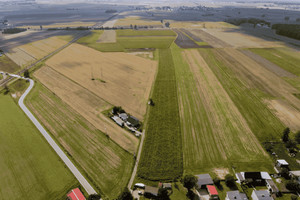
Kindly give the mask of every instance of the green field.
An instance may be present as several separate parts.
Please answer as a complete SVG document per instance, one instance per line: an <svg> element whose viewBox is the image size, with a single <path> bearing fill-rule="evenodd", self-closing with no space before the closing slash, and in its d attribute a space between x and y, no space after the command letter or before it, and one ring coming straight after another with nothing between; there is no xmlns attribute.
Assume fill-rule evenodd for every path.
<svg viewBox="0 0 300 200"><path fill-rule="evenodd" d="M38 200L51 199L65 199L67 192L73 188L80 185L71 173L64 165L60 159L43 138L38 131L12 99L9 94L6 95L0 94L0 111L1 115L0 122L0 170L0 199L5 200L9 200L34 199Z"/></svg>
<svg viewBox="0 0 300 200"><path fill-rule="evenodd" d="M300 76L300 66L299 68L300 59L299 54L296 55L295 53L287 51L286 49L281 49L271 48L265 49L261 48L258 48L254 49L249 49L253 52L263 57L277 65L286 70L298 76Z"/></svg>
<svg viewBox="0 0 300 200"><path fill-rule="evenodd" d="M175 39L174 32L167 30L161 31L163 30L157 31L150 31L128 30L118 30L117 33L123 36L117 36L117 43L96 43L103 31L94 31L89 35L78 40L77 42L103 52L116 52L125 51L129 49L134 49L155 48L164 49L168 48ZM137 35L142 34L146 37L141 37Z"/></svg>
<svg viewBox="0 0 300 200"><path fill-rule="evenodd" d="M145 179L152 180L173 180L173 179L181 176L183 171L182 156L182 148L181 139L180 122L178 106L177 91L174 63L170 49L159 49L159 65L156 79L153 90L152 98L156 106L151 107L149 111L148 125L146 131L146 135L145 142L138 169L138 176Z"/></svg>
<svg viewBox="0 0 300 200"><path fill-rule="evenodd" d="M181 119L181 126L183 138L183 150L184 170L188 173L197 174L207 172L212 172L216 168L227 168L230 172L233 165L237 171L248 170L267 170L272 169L271 160L261 146L259 142L249 128L247 124L236 108L234 110L234 105L226 95L226 93L217 82L216 78L212 79L213 74L210 70L195 62L196 71L192 71L191 66L193 63L188 64L182 55L183 50L172 44L172 53L174 59L178 92L179 104ZM187 54L193 51L186 50ZM197 59L197 54L192 59ZM194 49L193 52L198 52Z"/></svg>
<svg viewBox="0 0 300 200"><path fill-rule="evenodd" d="M3 54L0 58L0 71L8 72L10 73L15 72L21 68L11 60L11 59L4 55Z"/></svg>
<svg viewBox="0 0 300 200"><path fill-rule="evenodd" d="M117 36L121 37L132 36L176 36L176 33L171 30L137 30L128 29L124 30L116 30Z"/></svg>
<svg viewBox="0 0 300 200"><path fill-rule="evenodd" d="M244 80L231 69L237 63L230 63L224 64L225 62L224 57L221 56L216 49L201 49L200 52L203 57L219 80L226 91L241 113L243 115L252 131L261 142L272 141L278 141L284 128L285 128L279 119L274 115L272 113L263 102L265 98L272 98L266 94L255 88L248 87Z"/></svg>
<svg viewBox="0 0 300 200"><path fill-rule="evenodd" d="M39 83L37 83L35 87L26 100L28 106L54 137L61 145L83 173L95 187L96 190L101 193L103 197L109 197L109 199L115 199L120 192L120 188L125 188L131 174L133 162L133 156L124 150L104 134L98 130L74 110L62 101L51 92Z"/></svg>

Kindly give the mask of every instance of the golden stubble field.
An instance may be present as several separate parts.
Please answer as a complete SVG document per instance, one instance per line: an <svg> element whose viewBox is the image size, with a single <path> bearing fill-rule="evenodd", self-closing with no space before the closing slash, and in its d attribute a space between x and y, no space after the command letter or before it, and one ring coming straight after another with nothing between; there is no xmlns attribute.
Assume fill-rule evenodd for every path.
<svg viewBox="0 0 300 200"><path fill-rule="evenodd" d="M118 144L123 148L131 153L135 152L138 145L138 139L132 134L126 131L117 125L111 120L104 116L101 112L111 107L111 105L100 98L88 90L75 83L64 76L60 74L48 66L44 66L34 74L37 79L49 89L57 95L61 99L86 119L94 126L98 129L107 134Z"/></svg>
<svg viewBox="0 0 300 200"><path fill-rule="evenodd" d="M20 66L25 66L30 64L37 60L42 58L47 55L59 48L68 43L67 41L61 39L57 36L53 37L31 43L19 46L15 48L14 48L8 53L6 55L17 64Z"/></svg>
<svg viewBox="0 0 300 200"><path fill-rule="evenodd" d="M154 80L158 62L125 53L103 53L87 47L77 44L73 44L68 47L49 59L46 64L52 68L80 85L104 100L115 106L121 106L129 113L142 120L146 112L147 103L152 85Z"/></svg>

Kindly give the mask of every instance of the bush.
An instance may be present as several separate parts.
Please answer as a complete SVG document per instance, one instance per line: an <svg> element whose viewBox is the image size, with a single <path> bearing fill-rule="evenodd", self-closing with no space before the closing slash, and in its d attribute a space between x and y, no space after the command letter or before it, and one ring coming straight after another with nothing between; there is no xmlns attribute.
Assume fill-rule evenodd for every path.
<svg viewBox="0 0 300 200"><path fill-rule="evenodd" d="M233 176L229 174L228 173L225 177L225 184L229 187L234 187L235 185L235 180Z"/></svg>
<svg viewBox="0 0 300 200"><path fill-rule="evenodd" d="M282 139L282 141L286 143L287 142L289 141L289 137L290 129L289 128L285 128L283 132Z"/></svg>
<svg viewBox="0 0 300 200"><path fill-rule="evenodd" d="M213 179L214 184L217 186L219 186L221 181L220 179L216 177L216 178Z"/></svg>
<svg viewBox="0 0 300 200"><path fill-rule="evenodd" d="M289 179L290 178L289 175L289 170L285 168L282 168L280 171L281 176L285 178L285 179Z"/></svg>
<svg viewBox="0 0 300 200"><path fill-rule="evenodd" d="M298 198L298 196L294 194L291 195L291 200L297 200Z"/></svg>
<svg viewBox="0 0 300 200"><path fill-rule="evenodd" d="M133 200L133 197L131 193L126 186L123 190L123 192L118 196L117 200Z"/></svg>
<svg viewBox="0 0 300 200"><path fill-rule="evenodd" d="M89 195L88 200L100 200L101 196L102 195L96 194L91 194L93 195Z"/></svg>
<svg viewBox="0 0 300 200"><path fill-rule="evenodd" d="M300 131L298 131L295 136L295 139L298 144L300 144Z"/></svg>
<svg viewBox="0 0 300 200"><path fill-rule="evenodd" d="M197 182L197 177L196 177L193 175L185 175L183 181L183 183L184 187L185 187L189 190L195 187Z"/></svg>
<svg viewBox="0 0 300 200"><path fill-rule="evenodd" d="M297 181L291 180L286 183L286 188L291 191L298 192L299 190L299 183Z"/></svg>

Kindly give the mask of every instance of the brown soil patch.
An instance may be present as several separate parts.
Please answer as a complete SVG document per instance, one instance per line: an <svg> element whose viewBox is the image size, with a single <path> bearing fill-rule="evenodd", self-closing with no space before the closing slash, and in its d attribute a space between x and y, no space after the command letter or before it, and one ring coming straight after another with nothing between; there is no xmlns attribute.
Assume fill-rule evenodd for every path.
<svg viewBox="0 0 300 200"><path fill-rule="evenodd" d="M184 33L177 29L174 29L174 30L177 34L177 36L175 42L180 48L199 48L199 45L198 45L186 35Z"/></svg>
<svg viewBox="0 0 300 200"><path fill-rule="evenodd" d="M43 84L71 107L75 110L80 114L99 130L106 133L117 143L122 147L132 153L136 150L138 143L137 138L130 133L121 128L101 113L102 111L107 109L111 107L111 106L100 98L89 91L70 80L55 71L51 67L45 66L33 74L39 79L39 81Z"/></svg>
<svg viewBox="0 0 300 200"><path fill-rule="evenodd" d="M190 32L201 39L202 41L206 42L210 45L216 48L220 48L231 47L231 45L226 42L223 41L202 30L192 29L194 30L189 30Z"/></svg>
<svg viewBox="0 0 300 200"><path fill-rule="evenodd" d="M104 30L104 32L102 33L97 41L97 43L115 43L116 41L116 31L114 30Z"/></svg>
<svg viewBox="0 0 300 200"><path fill-rule="evenodd" d="M46 64L62 74L113 105L121 106L129 113L142 120L146 112L147 102L154 79L157 66L157 62L124 53L103 53L93 49L77 44L73 44L68 47L49 59Z"/></svg>
<svg viewBox="0 0 300 200"><path fill-rule="evenodd" d="M225 168L214 168L213 170L214 174L215 172L217 176L221 179L225 179L225 177L228 173L229 175L229 169Z"/></svg>

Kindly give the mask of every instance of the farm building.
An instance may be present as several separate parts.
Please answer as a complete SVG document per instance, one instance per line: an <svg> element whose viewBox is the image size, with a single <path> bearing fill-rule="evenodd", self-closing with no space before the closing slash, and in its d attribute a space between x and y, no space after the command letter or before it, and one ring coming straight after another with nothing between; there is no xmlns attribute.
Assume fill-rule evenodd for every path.
<svg viewBox="0 0 300 200"><path fill-rule="evenodd" d="M79 189L80 188L75 188L77 189L74 189L68 193L67 198L68 196L68 200L86 200L86 199Z"/></svg>
<svg viewBox="0 0 300 200"><path fill-rule="evenodd" d="M253 190L252 194L251 195L252 199L255 200L273 200L273 198L272 198L267 190Z"/></svg>
<svg viewBox="0 0 300 200"><path fill-rule="evenodd" d="M140 123L138 119L133 116L129 116L126 123L127 123L128 126L132 126L137 128L138 127Z"/></svg>
<svg viewBox="0 0 300 200"><path fill-rule="evenodd" d="M123 127L124 126L124 122L121 120L122 119L117 116L113 116L112 118L119 126Z"/></svg>
<svg viewBox="0 0 300 200"><path fill-rule="evenodd" d="M283 159L279 159L280 160L277 160L275 165L277 166L275 167L287 168L289 165L287 161Z"/></svg>
<svg viewBox="0 0 300 200"><path fill-rule="evenodd" d="M158 195L158 193L159 189L157 187L145 186L144 195L146 197L151 197L149 198L153 197L157 197Z"/></svg>
<svg viewBox="0 0 300 200"><path fill-rule="evenodd" d="M229 191L227 192L225 200L248 200L248 199L245 193L241 193L237 190L235 191Z"/></svg>
<svg viewBox="0 0 300 200"><path fill-rule="evenodd" d="M278 187L276 185L272 179L267 179L266 181L266 185L268 188L270 192L274 193L278 193L279 191Z"/></svg>
<svg viewBox="0 0 300 200"><path fill-rule="evenodd" d="M196 176L198 179L197 183L198 189L202 189L207 185L213 185L213 181L210 175L208 174L199 174L201 175L196 175Z"/></svg>
<svg viewBox="0 0 300 200"><path fill-rule="evenodd" d="M218 193L216 188L214 187L216 186L210 185L205 186L207 187L207 190L209 194L211 200L212 199L219 199Z"/></svg>
<svg viewBox="0 0 300 200"><path fill-rule="evenodd" d="M119 116L122 120L126 122L128 118L128 115L125 113L120 113Z"/></svg>

